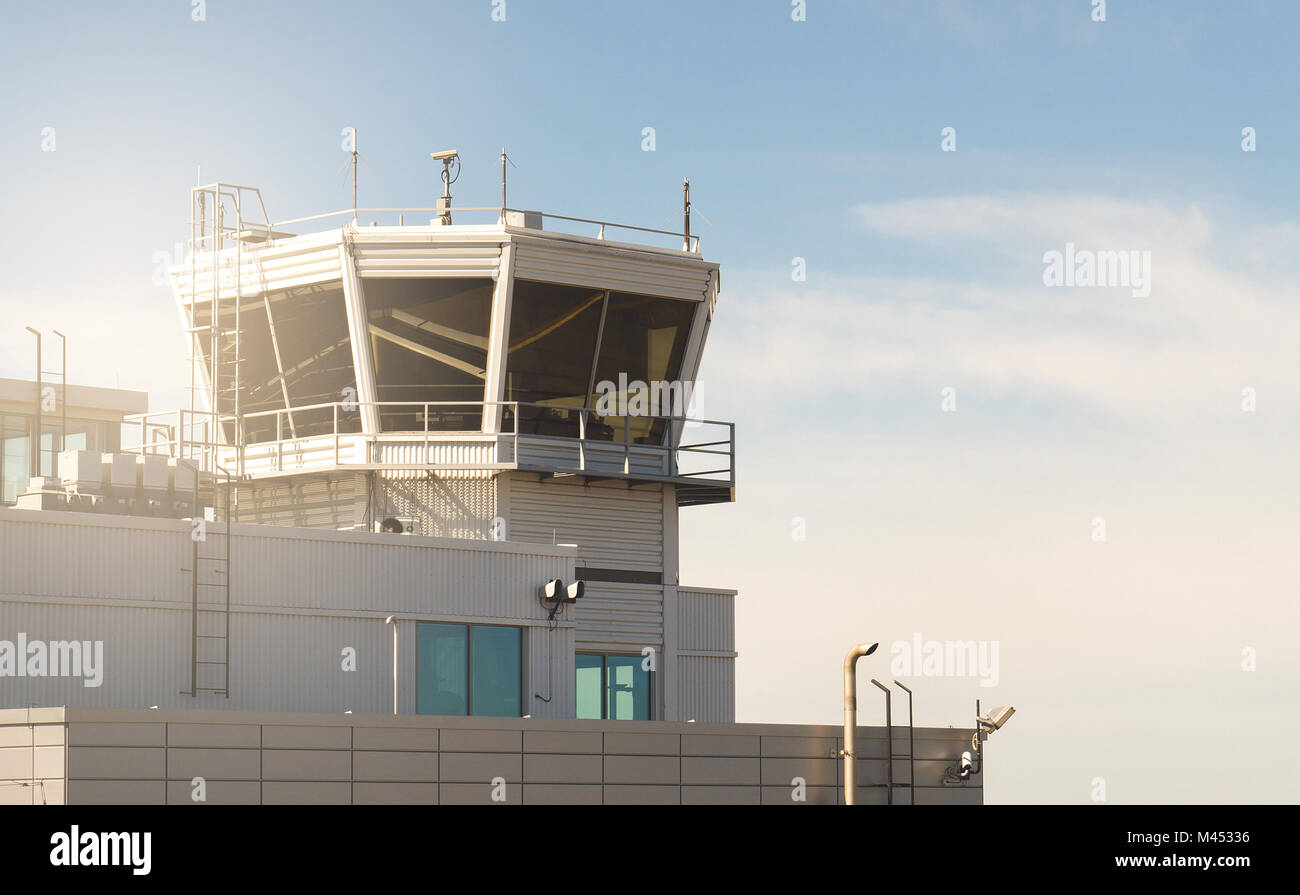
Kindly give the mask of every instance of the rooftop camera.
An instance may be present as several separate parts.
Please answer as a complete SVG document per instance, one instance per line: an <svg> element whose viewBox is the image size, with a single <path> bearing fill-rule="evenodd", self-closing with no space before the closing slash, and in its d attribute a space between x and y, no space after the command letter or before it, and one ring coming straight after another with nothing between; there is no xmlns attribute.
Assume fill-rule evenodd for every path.
<svg viewBox="0 0 1300 895"><path fill-rule="evenodd" d="M445 151L435 152L430 154L433 159L441 161L448 161L458 156L458 150L443 150Z"/></svg>

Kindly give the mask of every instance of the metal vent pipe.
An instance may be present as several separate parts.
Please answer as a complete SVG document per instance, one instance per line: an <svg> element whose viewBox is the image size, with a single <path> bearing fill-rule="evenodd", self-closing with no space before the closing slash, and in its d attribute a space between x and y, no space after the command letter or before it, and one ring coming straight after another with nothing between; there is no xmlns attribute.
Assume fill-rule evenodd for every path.
<svg viewBox="0 0 1300 895"><path fill-rule="evenodd" d="M862 643L853 647L846 655L844 661L844 757L845 805L855 805L856 768L855 763L855 738L857 709L856 700L856 664L859 657L871 655L878 647L878 643L867 644Z"/></svg>

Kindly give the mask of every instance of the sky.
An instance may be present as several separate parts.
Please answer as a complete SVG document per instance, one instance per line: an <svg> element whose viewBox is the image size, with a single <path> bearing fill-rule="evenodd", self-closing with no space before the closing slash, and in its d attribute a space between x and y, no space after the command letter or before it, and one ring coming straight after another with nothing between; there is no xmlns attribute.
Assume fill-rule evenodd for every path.
<svg viewBox="0 0 1300 895"><path fill-rule="evenodd" d="M511 155L510 205L661 228L679 224L681 178L690 177L704 256L722 264L722 290L701 374L704 416L738 423L738 500L682 512L682 583L737 588L737 721L837 723L842 656L854 641L881 642L860 673L913 686L918 724L970 726L976 699L1018 711L987 743L987 802L1300 802L1300 782L1279 769L1300 732L1297 420L1300 119L1295 117L1300 6L1290 2L1108 1L1103 22L1093 0L592 2L318 3L161 0L157 2L11 5L0 38L0 166L5 172L0 234L0 376L31 376L31 326L68 333L71 381L147 390L155 410L184 404L188 377L174 303L155 271L179 255L195 176L259 186L274 221L349 207L342 129L358 130L362 206L429 206L441 188L430 150L461 150L457 205L496 204L501 146ZM906 674L894 666L896 646L919 639L996 645L996 675ZM1125 252L1132 283L1048 285L1049 253ZM864 724L884 720L871 692L860 709Z"/></svg>

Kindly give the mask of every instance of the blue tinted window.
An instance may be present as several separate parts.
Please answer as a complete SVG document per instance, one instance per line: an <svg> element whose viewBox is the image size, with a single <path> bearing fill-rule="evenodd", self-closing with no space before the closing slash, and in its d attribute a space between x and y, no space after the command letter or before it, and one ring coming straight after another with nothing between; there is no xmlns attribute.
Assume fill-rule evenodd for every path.
<svg viewBox="0 0 1300 895"><path fill-rule="evenodd" d="M464 625L418 624L417 629L418 642L417 653L418 676L417 687L418 713L425 714L466 715L468 702L468 674L467 629Z"/></svg>
<svg viewBox="0 0 1300 895"><path fill-rule="evenodd" d="M651 720L652 681L650 672L643 667L644 657L639 655L633 656L579 654L575 657L576 679L576 714L579 719Z"/></svg>
<svg viewBox="0 0 1300 895"><path fill-rule="evenodd" d="M604 697L603 692L604 657L599 655L579 654L575 657L576 667L576 717L580 719L600 719L604 717L603 708Z"/></svg>
<svg viewBox="0 0 1300 895"><path fill-rule="evenodd" d="M643 669L643 656L608 656L606 660L607 695L608 700L607 717L614 720L650 720L650 673Z"/></svg>
<svg viewBox="0 0 1300 895"><path fill-rule="evenodd" d="M472 671L471 680L472 714L480 716L497 716L518 717L522 714L520 709L521 657L520 629L496 626L473 626L471 630L472 644Z"/></svg>

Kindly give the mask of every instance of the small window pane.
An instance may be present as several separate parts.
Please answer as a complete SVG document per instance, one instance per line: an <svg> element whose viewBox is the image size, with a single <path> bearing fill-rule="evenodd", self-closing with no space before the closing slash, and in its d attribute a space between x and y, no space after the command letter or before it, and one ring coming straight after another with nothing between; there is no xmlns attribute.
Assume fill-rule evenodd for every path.
<svg viewBox="0 0 1300 895"><path fill-rule="evenodd" d="M687 339L696 308L695 302L621 293L611 293L596 369L597 392L592 397L592 406L597 406L601 382L620 386L625 380L629 389L645 393L654 387L651 383L676 381L679 377ZM634 443L657 444L662 442L667 423L653 416L685 413L686 407L672 407L670 397L655 393L651 399L658 407L640 407L632 395L625 391L619 393L619 404L633 416L611 414L597 419L590 437L623 441L625 437ZM631 432L625 432L630 420Z"/></svg>
<svg viewBox="0 0 1300 895"><path fill-rule="evenodd" d="M650 673L642 668L643 657L639 656L607 656L608 700L607 717L614 720L650 720Z"/></svg>
<svg viewBox="0 0 1300 895"><path fill-rule="evenodd" d="M521 669L520 628L493 626L472 626L472 714L478 716L493 716L520 717L520 689Z"/></svg>
<svg viewBox="0 0 1300 895"><path fill-rule="evenodd" d="M418 674L417 688L418 712L422 714L463 715L467 714L467 629L464 625L418 624L417 629L418 643L417 652Z"/></svg>
<svg viewBox="0 0 1300 895"><path fill-rule="evenodd" d="M576 664L576 717L580 719L601 719L603 715L603 676L604 656L579 654L575 656Z"/></svg>
<svg viewBox="0 0 1300 895"><path fill-rule="evenodd" d="M580 431L578 410L586 405L604 296L602 290L517 280L514 286L507 360L506 400L548 405L544 407L519 407L519 433L550 436L577 437ZM508 431L514 424L506 413L506 427Z"/></svg>
<svg viewBox="0 0 1300 895"><path fill-rule="evenodd" d="M426 419L423 407L412 404L379 408L383 431L423 431L426 426L432 431L476 431L481 428L481 404L484 394L493 289L492 279L432 278L371 278L362 282L376 369L376 383L380 402L473 402L469 404L431 406Z"/></svg>

